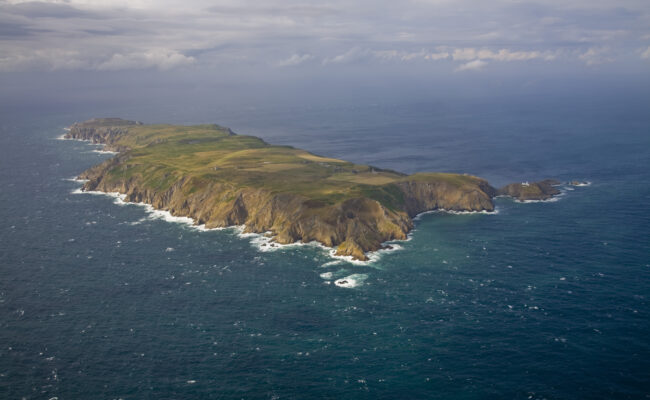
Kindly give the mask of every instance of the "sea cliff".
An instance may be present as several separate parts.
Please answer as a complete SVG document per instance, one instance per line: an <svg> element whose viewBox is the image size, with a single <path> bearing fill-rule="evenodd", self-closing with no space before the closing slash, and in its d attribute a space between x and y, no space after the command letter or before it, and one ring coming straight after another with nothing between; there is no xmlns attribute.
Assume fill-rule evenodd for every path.
<svg viewBox="0 0 650 400"><path fill-rule="evenodd" d="M397 172L320 156L288 146L272 146L258 138L234 134L230 129L214 125L181 126L165 125L150 125L108 117L73 124L65 137L101 143L120 154L80 174L79 178L87 180L82 189L86 191L118 192L125 195L127 201L146 203L177 216L187 216L208 228L244 225L245 231L269 235L277 243L309 242L314 241L336 249L336 254L366 261L368 252L382 248L384 242L406 238L413 225L412 217L420 213L433 210L468 211L494 211L493 197L500 195L521 196L514 186L496 190L483 179L465 174L425 173L406 175ZM541 185L543 196L549 195L546 186Z"/></svg>

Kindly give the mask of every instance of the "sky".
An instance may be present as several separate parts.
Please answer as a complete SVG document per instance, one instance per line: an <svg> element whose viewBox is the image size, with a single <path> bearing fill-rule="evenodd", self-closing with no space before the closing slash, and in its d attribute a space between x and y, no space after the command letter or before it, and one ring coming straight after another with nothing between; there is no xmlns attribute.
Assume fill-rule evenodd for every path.
<svg viewBox="0 0 650 400"><path fill-rule="evenodd" d="M161 85L217 89L228 95L264 88L276 94L282 90L305 93L330 89L371 92L373 87L384 87L383 94L417 90L473 93L511 89L522 90L548 89L549 82L558 87L577 81L583 86L622 83L632 86L648 85L650 66L650 0L410 0L398 1L340 0L308 1L282 0L257 1L245 0L50 0L44 1L0 0L0 82L5 88L5 96L18 96L42 90L59 90L64 87L105 89L109 86L154 93Z"/></svg>

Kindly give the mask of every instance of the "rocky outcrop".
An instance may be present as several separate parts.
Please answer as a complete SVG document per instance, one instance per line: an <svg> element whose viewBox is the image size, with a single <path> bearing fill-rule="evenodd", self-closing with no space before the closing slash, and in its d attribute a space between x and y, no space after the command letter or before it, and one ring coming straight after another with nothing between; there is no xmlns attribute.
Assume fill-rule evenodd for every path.
<svg viewBox="0 0 650 400"><path fill-rule="evenodd" d="M496 194L496 190L489 185L484 179L472 177L462 184L458 184L444 180L407 181L396 183L404 194L405 210L411 218L420 213L431 210L442 209L450 211L494 211L494 205L491 199Z"/></svg>
<svg viewBox="0 0 650 400"><path fill-rule="evenodd" d="M414 225L406 212L399 210L389 210L377 201L366 198L354 198L335 205L319 205L300 195L281 193L274 194L261 189L249 188L238 189L227 184L212 182L196 190L196 183L181 177L166 191L151 191L138 179L117 180L108 178L108 172L122 161L119 156L81 174L80 179L88 179L82 190L89 191L118 192L126 195L125 201L147 203L158 209L169 211L173 215L190 217L209 228L245 225L245 232L265 233L270 231L274 241L284 244L315 241L327 246L336 248L336 253L362 260L367 260L366 252L380 249L383 242L405 238Z"/></svg>
<svg viewBox="0 0 650 400"><path fill-rule="evenodd" d="M496 195L508 196L520 201L543 200L547 200L561 192L555 187L562 182L550 179L541 181L530 183L527 182L510 184L498 190Z"/></svg>
<svg viewBox="0 0 650 400"><path fill-rule="evenodd" d="M128 150L123 146L119 146L115 144L120 138L128 133L128 126L143 125L138 121L131 121L118 118L97 118L80 123L76 123L69 127L69 131L63 137L69 139L85 140L97 144L104 144L106 150L116 151L118 152Z"/></svg>

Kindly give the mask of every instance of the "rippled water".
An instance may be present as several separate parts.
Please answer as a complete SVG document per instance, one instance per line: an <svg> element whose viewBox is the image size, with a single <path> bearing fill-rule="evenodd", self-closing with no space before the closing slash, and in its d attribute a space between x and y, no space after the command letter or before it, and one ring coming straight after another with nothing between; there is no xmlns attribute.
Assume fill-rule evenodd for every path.
<svg viewBox="0 0 650 400"><path fill-rule="evenodd" d="M65 114L23 112L2 117L0 150L0 398L424 398L457 399L514 398L642 398L650 395L650 306L650 118L640 105L587 104L578 108L552 102L533 101L525 104L428 104L258 110L254 113L232 110L181 110L174 114L165 109L95 110ZM473 173L487 178L495 185L547 177L592 181L589 187L568 187L559 202L523 204L497 198L497 215L423 214L409 241L399 243L401 250L385 253L369 265L357 265L331 258L327 250L310 245L259 252L254 237L240 237L235 230L200 231L185 224L166 221L163 215L104 196L73 193L80 185L69 178L110 155L92 152L98 148L81 142L56 140L66 124L97 115L116 115L153 122L219 122L239 132L260 135L270 142L292 144L322 154L409 172L435 170Z"/></svg>

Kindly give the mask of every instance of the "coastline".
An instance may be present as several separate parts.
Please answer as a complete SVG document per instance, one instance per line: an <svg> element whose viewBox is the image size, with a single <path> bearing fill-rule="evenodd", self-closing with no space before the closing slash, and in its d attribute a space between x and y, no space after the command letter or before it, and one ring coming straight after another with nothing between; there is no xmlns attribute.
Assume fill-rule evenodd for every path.
<svg viewBox="0 0 650 400"><path fill-rule="evenodd" d="M84 194L109 197L113 199L113 203L119 206L132 205L141 207L147 215L138 221L131 222L131 224L138 224L147 220L155 220L159 219L171 223L177 223L199 232L222 231L231 230L239 238L248 240L249 244L259 252L271 252L300 247L312 247L323 251L331 260L319 267L325 268L343 264L349 264L355 266L370 266L380 260L383 255L402 250L405 248L395 242L406 242L411 240L415 227L409 231L405 240L394 240L382 243L382 248L366 253L368 260L358 260L351 256L336 254L336 248L327 246L316 241L304 243L299 241L287 244L278 243L264 233L244 232L246 225L235 225L224 227L206 228L204 224L197 224L193 218L185 216L174 216L169 211L157 209L152 205L144 202L130 202L126 200L126 195L118 192L86 191L79 187L69 193L74 194ZM319 274L325 285L333 285L341 288L352 289L362 286L369 274L355 273L347 275L350 271L343 269L334 272L330 271ZM71 140L85 142L91 145L106 145L82 139L66 138L62 134L56 140ZM64 180L83 184L89 180L77 177L64 179ZM119 154L119 152L96 150L92 151L99 154ZM421 219L421 215L438 211L437 210L420 213L412 221ZM463 212L467 214L474 212Z"/></svg>
<svg viewBox="0 0 650 400"><path fill-rule="evenodd" d="M176 197L176 205L170 204L169 198L172 194L149 189L145 186L136 186L131 182L112 182L98 186L98 179L102 179L107 170L95 169L108 167L96 166L77 176L92 179L72 193L105 194L115 198L119 204L132 204L144 206L149 214L170 222L180 222L204 231L211 230L236 229L240 237L247 238L262 252L297 246L313 246L320 247L329 253L332 258L358 265L368 265L379 260L381 254L402 249L397 243L410 239L416 221L420 220L425 213L446 213L454 215L499 214L491 199L501 192L490 186L486 180L465 174L423 173L410 176L401 174L397 180L392 175L393 188L399 192L403 203L395 208L389 202L387 209L384 203L362 194L348 200L356 203L346 203L347 211L337 210L338 221L316 220L316 224L329 224L337 227L344 233L337 233L336 239L327 232L314 235L313 231L292 231L288 229L304 229L293 225L277 226L267 222L260 223L247 217L251 209L258 210L259 200L254 198L253 203L241 204L241 196L233 205L227 204L237 216L208 221L199 213L197 208L187 207L182 198ZM130 146L116 145L118 138L124 138L129 132L127 128L113 128L105 122L144 126L142 123L115 119L93 120L73 125L63 139L83 141L102 148L91 151L98 153L114 155L130 149ZM120 163L121 158L108 158L103 164L111 168ZM332 160L309 154L306 159L315 158L325 165ZM359 229L357 223L369 223L376 224ZM375 236L371 240L366 237L368 227ZM372 174L381 170L366 166ZM301 210L302 204L293 204L294 210ZM387 224L395 224L388 230L381 231ZM363 217L356 218L357 213L370 213ZM102 130L96 130L93 124L100 124ZM541 201L556 201L552 196ZM462 190L453 185L467 185ZM523 200L522 202L535 202L538 200ZM228 130L229 136L238 136ZM115 151L105 150L109 145ZM515 194L507 193L517 201ZM250 189L255 190L260 188L253 185ZM312 225L307 229L319 229ZM559 193L556 189L550 196ZM173 189L178 193L179 185ZM520 184L510 184L512 188ZM216 227L207 228L206 224ZM185 178L179 181L181 186ZM263 142L263 146L271 146ZM364 243L361 247L356 243Z"/></svg>
<svg viewBox="0 0 650 400"><path fill-rule="evenodd" d="M171 223L177 223L197 231L203 232L232 230L239 238L248 239L252 246L261 252L270 252L299 247L314 247L325 251L332 260L360 266L368 266L380 259L382 255L401 250L404 248L395 242L410 242L412 229L407 238L402 240L393 240L382 243L383 248L366 253L368 260L357 260L351 256L335 254L337 249L315 241L305 243L298 241L287 244L276 243L271 236L267 236L270 232L259 233L255 232L244 232L246 225L233 225L225 227L206 228L204 224L197 224L193 218L186 216L174 216L169 211L157 209L152 205L144 202L132 202L125 200L126 195L118 192L86 191L79 187L70 192L70 194L85 194L108 197L114 199L113 203L120 206L131 205L142 207L149 218L145 217L143 219L155 220L159 219ZM88 180L76 178L65 179L82 184ZM141 221L132 222L132 224L140 223ZM429 211L420 214L433 213Z"/></svg>
<svg viewBox="0 0 650 400"><path fill-rule="evenodd" d="M162 220L166 222L180 224L197 231L203 232L232 230L236 236L242 239L248 239L249 243L260 252L271 252L300 247L310 247L317 248L325 252L332 259L331 263L346 263L358 266L370 266L378 261L385 255L405 249L401 244L412 240L414 234L417 230L416 225L409 231L406 238L387 241L382 243L382 248L366 253L368 260L358 260L351 256L336 254L336 248L328 246L316 241L304 242L298 241L286 244L275 242L269 231L261 233L255 232L245 232L246 225L233 225L226 227L205 228L205 224L197 224L193 218L186 216L174 216L169 211L157 209L152 205L144 202L130 202L125 199L127 195L117 192L85 191L80 187L71 192L71 194L84 194L104 196L114 199L114 204L121 206L130 205L142 207L147 215L138 221L132 222L133 225L148 220ZM412 218L413 222L420 221L423 216L430 214L473 215L498 215L500 210L490 211L458 211L438 209L421 212ZM67 179L79 183L85 183L87 180L76 178Z"/></svg>

